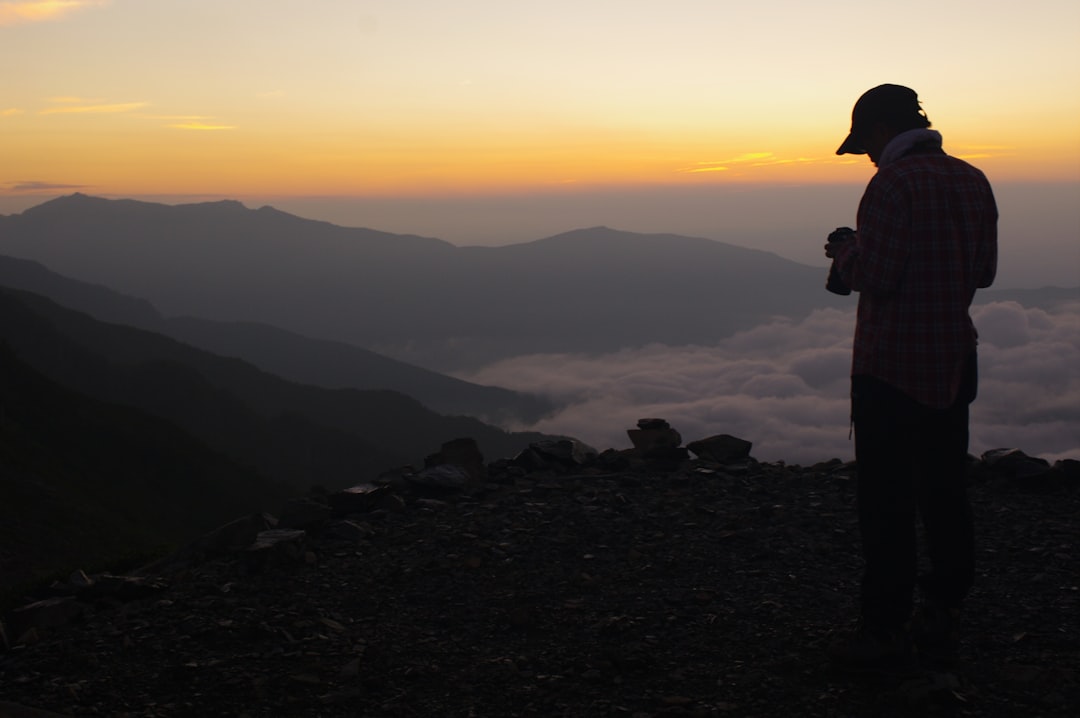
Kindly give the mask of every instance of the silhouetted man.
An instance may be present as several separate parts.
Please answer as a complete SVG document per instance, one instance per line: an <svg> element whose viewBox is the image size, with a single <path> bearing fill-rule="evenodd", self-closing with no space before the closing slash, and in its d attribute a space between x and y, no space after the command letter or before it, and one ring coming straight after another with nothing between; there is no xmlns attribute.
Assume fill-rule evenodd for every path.
<svg viewBox="0 0 1080 718"><path fill-rule="evenodd" d="M830 646L829 657L839 667L873 670L907 666L914 660L913 641L921 656L946 656L956 651L959 610L974 580L973 525L966 487L969 405L977 393L976 332L968 312L976 289L989 286L995 277L997 254L997 210L991 187L981 171L943 151L941 135L933 129L913 89L887 83L865 92L853 107L851 130L836 154L867 154L878 170L869 183L858 208L856 233L849 239L828 242L826 252L840 281L859 295L852 366L852 409L858 477L857 504L865 567L861 588L861 619L856 629ZM917 566L916 514L921 516L928 545L931 572L918 580L923 600L912 618Z"/></svg>

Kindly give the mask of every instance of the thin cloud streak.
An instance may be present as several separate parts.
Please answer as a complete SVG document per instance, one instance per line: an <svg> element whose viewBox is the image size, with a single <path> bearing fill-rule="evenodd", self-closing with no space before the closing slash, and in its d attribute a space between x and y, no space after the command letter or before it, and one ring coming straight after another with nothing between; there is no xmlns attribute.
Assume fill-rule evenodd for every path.
<svg viewBox="0 0 1080 718"><path fill-rule="evenodd" d="M200 122L187 122L185 123L180 123L167 125L167 128L196 131L219 131L236 129L236 126L211 124Z"/></svg>
<svg viewBox="0 0 1080 718"><path fill-rule="evenodd" d="M25 0L21 1L0 2L0 27L31 23L61 20L78 11L88 8L108 5L110 0Z"/></svg>
<svg viewBox="0 0 1080 718"><path fill-rule="evenodd" d="M679 170L679 172L692 174L714 172L722 172L731 170L733 165L737 166L762 167L812 163L820 160L813 158L800 157L792 158L781 158L770 152L758 152L756 153L748 153L732 158L720 161L707 161L699 162L694 166Z"/></svg>
<svg viewBox="0 0 1080 718"><path fill-rule="evenodd" d="M100 104L104 102L104 99L100 98L88 98L76 96L55 96L48 98L48 102L55 104L64 104L71 105L80 104L84 105L89 104Z"/></svg>
<svg viewBox="0 0 1080 718"><path fill-rule="evenodd" d="M58 190L69 190L73 189L78 190L85 189L87 185L58 183L39 181L22 181L9 186L4 190L10 192L52 192Z"/></svg>
<svg viewBox="0 0 1080 718"><path fill-rule="evenodd" d="M1015 148L1007 145L1001 145L984 144L980 145L963 145L956 148L955 154L958 158L970 161L1015 156Z"/></svg>
<svg viewBox="0 0 1080 718"><path fill-rule="evenodd" d="M145 102L134 102L130 103L123 103L88 105L74 105L48 108L40 111L39 114L43 115L66 114L114 114L131 112L145 107L149 104Z"/></svg>
<svg viewBox="0 0 1080 718"><path fill-rule="evenodd" d="M640 418L655 416L667 419L687 442L720 433L732 434L754 442L753 455L760 460L807 464L834 458L853 459L854 445L849 439L849 368L854 311L819 310L802 322L776 321L736 335L715 346L672 347L655 345L602 356L542 355L512 358L459 377L477 382L545 394L571 404L556 415L527 428L574 436L600 449L630 447L626 433ZM971 452L978 455L991 448L1014 447L1049 459L1080 458L1080 304L1054 314L1005 302L976 307L972 312L980 332L980 394L972 410Z"/></svg>
<svg viewBox="0 0 1080 718"><path fill-rule="evenodd" d="M140 114L136 117L143 119L159 121L182 122L195 122L212 119L212 116L187 114L181 115L159 114Z"/></svg>
<svg viewBox="0 0 1080 718"><path fill-rule="evenodd" d="M715 161L706 161L698 162L695 166L683 169L682 172L697 173L723 171L729 170L731 165L749 164L752 166L757 166L764 160L768 160L774 157L773 153L769 152L753 152L751 153L745 153L736 157Z"/></svg>

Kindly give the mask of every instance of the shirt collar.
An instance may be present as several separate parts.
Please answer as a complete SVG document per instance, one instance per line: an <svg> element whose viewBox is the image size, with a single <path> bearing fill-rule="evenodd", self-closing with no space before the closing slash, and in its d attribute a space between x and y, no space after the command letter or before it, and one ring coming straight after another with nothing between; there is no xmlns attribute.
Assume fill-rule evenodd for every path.
<svg viewBox="0 0 1080 718"><path fill-rule="evenodd" d="M942 137L940 133L934 130L920 128L903 132L894 137L886 146L878 163L879 169L886 167L905 155L916 145L926 143L933 143L939 148L942 144Z"/></svg>

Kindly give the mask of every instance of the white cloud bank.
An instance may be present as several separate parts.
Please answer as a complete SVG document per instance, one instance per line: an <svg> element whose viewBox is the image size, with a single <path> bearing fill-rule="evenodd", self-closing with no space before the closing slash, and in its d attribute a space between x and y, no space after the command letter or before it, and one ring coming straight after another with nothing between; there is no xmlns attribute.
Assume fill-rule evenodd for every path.
<svg viewBox="0 0 1080 718"><path fill-rule="evenodd" d="M626 432L644 417L666 418L687 442L723 432L754 442L753 456L759 460L809 464L835 457L853 459L854 445L848 438L850 353L855 311L819 310L801 322L776 321L736 335L714 346L650 346L599 356L556 354L515 357L460 376L471 381L538 393L574 403L556 415L526 428L575 436L599 449L630 447ZM970 452L977 455L991 448L1011 447L1049 459L1080 458L1080 302L1053 314L1009 301L974 307L971 313L980 332L980 393L972 409Z"/></svg>

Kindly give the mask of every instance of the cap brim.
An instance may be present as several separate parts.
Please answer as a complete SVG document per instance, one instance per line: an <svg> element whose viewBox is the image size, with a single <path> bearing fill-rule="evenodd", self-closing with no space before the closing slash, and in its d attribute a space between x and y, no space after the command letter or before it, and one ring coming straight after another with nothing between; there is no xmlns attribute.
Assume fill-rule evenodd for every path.
<svg viewBox="0 0 1080 718"><path fill-rule="evenodd" d="M855 154L857 155L866 154L866 150L862 148L861 143L858 142L853 134L849 132L849 134L836 152L837 155L850 154Z"/></svg>

